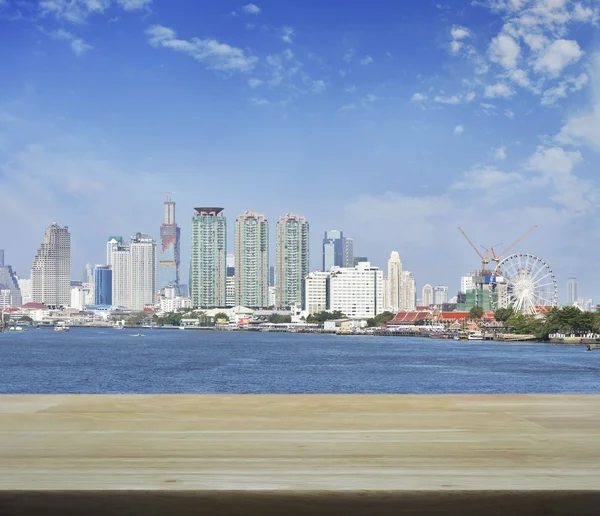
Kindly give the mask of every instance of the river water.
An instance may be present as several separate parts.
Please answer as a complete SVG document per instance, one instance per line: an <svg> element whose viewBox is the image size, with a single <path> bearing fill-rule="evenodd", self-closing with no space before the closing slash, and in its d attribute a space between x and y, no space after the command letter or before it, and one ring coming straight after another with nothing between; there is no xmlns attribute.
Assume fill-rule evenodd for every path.
<svg viewBox="0 0 600 516"><path fill-rule="evenodd" d="M582 346L570 347L545 344L431 340L418 338L292 334L281 333L143 330L145 337L135 337L136 330L76 328L67 333L58 333L45 329L0 334L0 393L341 393L600 393L600 350L589 352Z"/></svg>

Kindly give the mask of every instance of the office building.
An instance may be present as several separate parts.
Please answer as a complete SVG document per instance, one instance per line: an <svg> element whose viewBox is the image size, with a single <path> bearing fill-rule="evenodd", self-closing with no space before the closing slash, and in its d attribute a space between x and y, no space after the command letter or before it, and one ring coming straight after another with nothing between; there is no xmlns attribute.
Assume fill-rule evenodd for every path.
<svg viewBox="0 0 600 516"><path fill-rule="evenodd" d="M235 224L235 305L256 308L263 308L268 306L269 269L269 233L268 222L264 215L254 211L247 211L237 217Z"/></svg>
<svg viewBox="0 0 600 516"><path fill-rule="evenodd" d="M147 307L152 306L156 303L157 283L157 255L156 242L149 236L138 232L135 236L131 237L129 249L130 265L129 264L130 282L130 302L129 306L132 310L141 311Z"/></svg>
<svg viewBox="0 0 600 516"><path fill-rule="evenodd" d="M315 271L308 274L305 280L305 308L309 315L329 310L329 284L330 272L322 271Z"/></svg>
<svg viewBox="0 0 600 516"><path fill-rule="evenodd" d="M448 302L448 286L436 286L433 293L434 297L433 305L440 306Z"/></svg>
<svg viewBox="0 0 600 516"><path fill-rule="evenodd" d="M423 287L422 292L422 297L421 301L422 305L428 307L434 305L434 290L432 285L428 284L427 284Z"/></svg>
<svg viewBox="0 0 600 516"><path fill-rule="evenodd" d="M276 303L278 308L285 308L294 305L303 305L304 291L304 281L309 272L309 224L303 216L297 214L289 213L282 216L277 222L276 237Z"/></svg>
<svg viewBox="0 0 600 516"><path fill-rule="evenodd" d="M23 305L32 302L31 285L31 278L20 278L16 281L18 281L18 285L20 292Z"/></svg>
<svg viewBox="0 0 600 516"><path fill-rule="evenodd" d="M192 245L190 267L189 288L192 307L211 308L226 307L226 258L227 252L226 231L226 219L223 214L223 208L209 207L197 207L192 219Z"/></svg>
<svg viewBox="0 0 600 516"><path fill-rule="evenodd" d="M325 232L322 242L322 271L330 271L334 266L343 267L344 261L344 241L343 232L336 230L329 230Z"/></svg>
<svg viewBox="0 0 600 516"><path fill-rule="evenodd" d="M3 309L11 307L18 307L22 306L22 297L18 282L11 266L2 264L0 267L0 309Z"/></svg>
<svg viewBox="0 0 600 516"><path fill-rule="evenodd" d="M44 241L41 245L35 257L31 271L32 302L41 303L52 307L69 306L71 299L70 285L71 277L71 262L70 235L67 226L61 227L54 223L45 229Z"/></svg>
<svg viewBox="0 0 600 516"><path fill-rule="evenodd" d="M168 194L164 206L164 218L163 223L160 227L160 246L158 254L158 290L162 290L168 287L173 287L178 288L180 281L180 228L177 226L175 216L175 203L171 199L170 194Z"/></svg>
<svg viewBox="0 0 600 516"><path fill-rule="evenodd" d="M571 306L575 305L578 301L578 282L576 278L569 278L567 281L567 305Z"/></svg>
<svg viewBox="0 0 600 516"><path fill-rule="evenodd" d="M329 311L340 311L346 316L352 318L372 318L384 311L384 304L383 271L367 262L361 262L354 268L333 268L330 274L329 283Z"/></svg>
<svg viewBox="0 0 600 516"><path fill-rule="evenodd" d="M343 242L343 260L342 267L346 268L355 266L354 265L353 242L353 238L344 237Z"/></svg>
<svg viewBox="0 0 600 516"><path fill-rule="evenodd" d="M363 257L359 256L357 257L353 257L353 262L352 266L355 267L360 263L366 262L370 262L369 261L367 257Z"/></svg>
<svg viewBox="0 0 600 516"><path fill-rule="evenodd" d="M94 305L105 305L112 306L112 270L110 265L96 265L94 272Z"/></svg>

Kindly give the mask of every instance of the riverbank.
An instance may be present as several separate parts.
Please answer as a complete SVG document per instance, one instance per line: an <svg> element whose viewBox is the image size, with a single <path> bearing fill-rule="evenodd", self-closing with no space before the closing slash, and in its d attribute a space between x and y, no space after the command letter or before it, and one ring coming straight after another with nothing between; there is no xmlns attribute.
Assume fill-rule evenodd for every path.
<svg viewBox="0 0 600 516"><path fill-rule="evenodd" d="M30 395L26 396L0 396L0 514L21 514L43 508L45 514L105 513L158 514L157 507L174 514L321 514L337 510L345 514L426 514L430 513L501 514L509 508L517 514L595 514L599 498L600 456L596 430L600 427L600 396L482 395L341 395L265 395L261 396L185 395L156 396L140 395Z"/></svg>

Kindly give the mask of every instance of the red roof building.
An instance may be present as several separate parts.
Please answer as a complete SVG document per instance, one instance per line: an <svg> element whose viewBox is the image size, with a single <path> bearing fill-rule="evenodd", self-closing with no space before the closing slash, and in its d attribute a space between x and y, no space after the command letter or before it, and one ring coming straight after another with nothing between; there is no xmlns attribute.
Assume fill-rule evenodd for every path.
<svg viewBox="0 0 600 516"><path fill-rule="evenodd" d="M28 309L32 310L47 309L47 306L41 303L29 302L22 306L21 309L23 309L28 310Z"/></svg>

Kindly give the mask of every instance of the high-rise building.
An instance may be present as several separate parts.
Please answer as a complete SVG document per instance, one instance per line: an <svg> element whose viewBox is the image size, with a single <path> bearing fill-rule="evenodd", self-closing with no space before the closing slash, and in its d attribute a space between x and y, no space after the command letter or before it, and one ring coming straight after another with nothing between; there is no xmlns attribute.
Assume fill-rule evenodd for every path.
<svg viewBox="0 0 600 516"><path fill-rule="evenodd" d="M94 270L91 264L87 263L82 272L82 276L81 279L82 285L92 285L94 282Z"/></svg>
<svg viewBox="0 0 600 516"><path fill-rule="evenodd" d="M434 296L433 305L440 306L448 302L448 286L435 286L433 291Z"/></svg>
<svg viewBox="0 0 600 516"><path fill-rule="evenodd" d="M171 200L170 194L168 194L164 206L164 218L163 223L160 228L160 239L161 245L159 250L158 263L158 289L162 290L167 287L173 287L178 288L180 280L179 267L180 269L180 228L177 226L175 216L175 202Z"/></svg>
<svg viewBox="0 0 600 516"><path fill-rule="evenodd" d="M110 265L96 265L94 272L94 303L97 305L112 305L112 270Z"/></svg>
<svg viewBox="0 0 600 516"><path fill-rule="evenodd" d="M475 288L474 277L477 274L475 273L471 274L469 274L465 276L461 277L461 281L460 292L465 293L472 291Z"/></svg>
<svg viewBox="0 0 600 516"><path fill-rule="evenodd" d="M315 271L308 274L305 280L305 303L306 309L309 315L329 310L329 284L330 272L322 271Z"/></svg>
<svg viewBox="0 0 600 516"><path fill-rule="evenodd" d="M304 291L304 281L309 272L309 225L305 217L297 214L289 213L281 217L277 222L276 239L276 303L279 308L289 307L295 304L303 305Z"/></svg>
<svg viewBox="0 0 600 516"><path fill-rule="evenodd" d="M398 251L393 251L390 256L388 263L387 294L387 309L393 312L397 312L401 310L402 268L402 263L400 259Z"/></svg>
<svg viewBox="0 0 600 516"><path fill-rule="evenodd" d="M131 237L129 253L130 259L130 309L141 311L149 305L154 305L156 301L157 285L157 255L156 242L149 236L138 232L135 236Z"/></svg>
<svg viewBox="0 0 600 516"><path fill-rule="evenodd" d="M275 266L271 265L269 268L269 285L270 287L274 287L275 285Z"/></svg>
<svg viewBox="0 0 600 516"><path fill-rule="evenodd" d="M369 261L368 257L364 257L358 256L357 257L353 257L353 262L352 266L355 267L360 263L366 262L370 262Z"/></svg>
<svg viewBox="0 0 600 516"><path fill-rule="evenodd" d="M416 284L411 272L407 271L402 271L401 276L400 305L402 310L409 311L415 310L416 306Z"/></svg>
<svg viewBox="0 0 600 516"><path fill-rule="evenodd" d="M578 282L576 278L569 278L567 281L567 305L572 306L578 302Z"/></svg>
<svg viewBox="0 0 600 516"><path fill-rule="evenodd" d="M235 304L250 307L259 308L268 307L269 265L269 233L268 222L264 215L253 211L247 211L237 217L235 225Z"/></svg>
<svg viewBox="0 0 600 516"><path fill-rule="evenodd" d="M422 298L421 302L423 306L427 306L428 307L434 305L434 291L433 287L429 284L427 284L423 287L422 292Z"/></svg>
<svg viewBox="0 0 600 516"><path fill-rule="evenodd" d="M112 254L114 251L121 250L125 244L122 236L110 236L106 244L106 265L112 265Z"/></svg>
<svg viewBox="0 0 600 516"><path fill-rule="evenodd" d="M352 238L344 237L343 242L343 261L342 265L344 268L353 267L354 265L353 241Z"/></svg>
<svg viewBox="0 0 600 516"><path fill-rule="evenodd" d="M190 267L189 289L192 306L206 308L224 307L226 303L226 258L227 252L226 231L226 219L223 214L223 208L209 207L197 207L192 220L192 245Z"/></svg>
<svg viewBox="0 0 600 516"><path fill-rule="evenodd" d="M4 264L4 250L0 249L0 266L3 266Z"/></svg>
<svg viewBox="0 0 600 516"><path fill-rule="evenodd" d="M333 268L330 274L329 285L329 311L341 311L345 316L353 318L372 318L384 311L383 271L367 262L361 262L354 268Z"/></svg>
<svg viewBox="0 0 600 516"><path fill-rule="evenodd" d="M18 285L21 295L23 305L32 302L31 285L31 278L20 278L16 281L18 281Z"/></svg>
<svg viewBox="0 0 600 516"><path fill-rule="evenodd" d="M115 244L108 257L111 263L112 277L112 305L127 308L131 308L131 286L130 263L130 251L129 247L121 237L117 237L119 239Z"/></svg>
<svg viewBox="0 0 600 516"><path fill-rule="evenodd" d="M71 262L70 235L67 226L61 227L54 223L45 229L44 241L36 254L31 271L32 289L32 301L50 306L69 306L71 299L70 285L71 277Z"/></svg>
<svg viewBox="0 0 600 516"><path fill-rule="evenodd" d="M3 261L0 267L0 309L4 309L10 307L20 307L22 304L22 297L18 282L14 273L10 265L3 265Z"/></svg>
<svg viewBox="0 0 600 516"><path fill-rule="evenodd" d="M344 261L344 239L343 232L338 230L329 230L325 232L322 244L322 271L330 271L332 267L336 266L339 267L343 267Z"/></svg>

